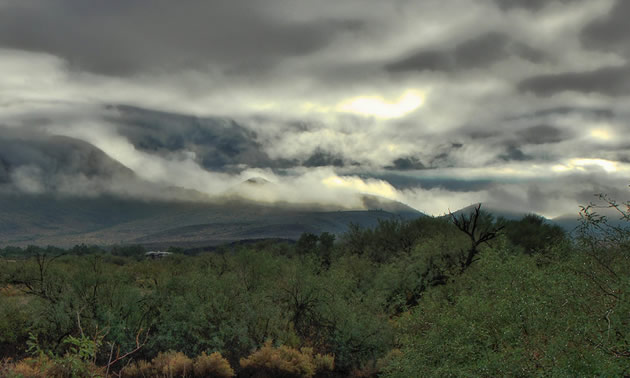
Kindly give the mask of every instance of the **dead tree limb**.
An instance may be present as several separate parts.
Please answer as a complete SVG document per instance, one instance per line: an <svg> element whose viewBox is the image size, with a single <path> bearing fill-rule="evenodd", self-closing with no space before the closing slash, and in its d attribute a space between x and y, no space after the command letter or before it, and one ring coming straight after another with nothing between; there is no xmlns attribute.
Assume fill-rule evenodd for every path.
<svg viewBox="0 0 630 378"><path fill-rule="evenodd" d="M465 252L461 262L461 267L462 271L469 267L477 259L475 259L479 252L479 246L484 243L486 243L498 236L504 227L502 226L497 227L491 224L487 225L480 225L481 206L480 202L469 215L463 213L456 215L449 211L449 213L454 224L457 228L468 236L471 242L471 246L467 252Z"/></svg>

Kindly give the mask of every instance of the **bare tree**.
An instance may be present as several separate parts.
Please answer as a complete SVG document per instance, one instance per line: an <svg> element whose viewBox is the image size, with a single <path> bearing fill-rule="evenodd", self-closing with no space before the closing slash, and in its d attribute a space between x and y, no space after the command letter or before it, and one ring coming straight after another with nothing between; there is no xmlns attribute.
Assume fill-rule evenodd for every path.
<svg viewBox="0 0 630 378"><path fill-rule="evenodd" d="M23 287L22 291L26 294L36 296L53 303L57 302L62 289L50 276L50 269L51 265L56 259L61 257L66 254L61 254L52 256L45 253L38 253L33 257L36 267L34 272L28 270L20 272L23 274L12 277L11 284L19 285Z"/></svg>
<svg viewBox="0 0 630 378"><path fill-rule="evenodd" d="M630 201L620 203L614 199L605 194L597 194L598 202L592 202L586 206L580 206L580 219L581 223L577 230L582 241L592 244L609 244L611 243L622 244L630 242ZM599 213L600 210L613 215L617 215L617 220L612 220L607 216Z"/></svg>
<svg viewBox="0 0 630 378"><path fill-rule="evenodd" d="M109 358L108 362L106 366L106 377L109 377L110 370L114 364L134 354L140 350L144 346L145 346L148 340L150 332L150 327L146 332L143 339L141 341L141 337L143 330L141 327L136 335L135 340L136 344L134 348L125 353L121 353L120 348L118 348L114 356L115 343L110 343L110 349ZM120 372L116 375L120 376Z"/></svg>
<svg viewBox="0 0 630 378"><path fill-rule="evenodd" d="M462 251L462 255L460 263L462 271L469 267L474 262L478 260L477 256L479 252L479 246L484 243L486 243L498 236L504 227L502 226L497 227L490 223L486 224L481 224L480 217L482 215L480 202L469 215L462 213L458 216L450 212L449 213L455 226L469 237L471 242L471 246L467 252Z"/></svg>

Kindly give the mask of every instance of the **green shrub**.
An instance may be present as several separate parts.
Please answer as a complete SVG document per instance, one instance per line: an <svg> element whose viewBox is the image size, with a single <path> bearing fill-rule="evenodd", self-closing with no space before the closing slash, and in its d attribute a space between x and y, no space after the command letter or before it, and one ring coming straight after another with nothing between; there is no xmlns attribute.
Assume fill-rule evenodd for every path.
<svg viewBox="0 0 630 378"><path fill-rule="evenodd" d="M26 342L28 338L28 330L30 323L30 317L28 313L28 298L16 295L14 288L9 287L0 292L0 356L14 356L24 354Z"/></svg>
<svg viewBox="0 0 630 378"><path fill-rule="evenodd" d="M511 220L512 221L499 220L505 227L504 231L507 237L513 244L522 248L525 253L530 254L546 252L551 246L566 238L566 232L560 226L548 223L543 217L534 214L530 214L517 221Z"/></svg>
<svg viewBox="0 0 630 378"><path fill-rule="evenodd" d="M398 321L402 355L393 359L385 369L390 377L433 376L622 376L628 372L628 357L621 357L628 349L629 338L627 325L630 321L630 299L625 292L630 284L630 261L626 258L619 258L614 266L615 274L610 273L589 255L578 250L567 260L556 260L549 264L539 264L535 256L515 255L495 250L487 250L481 261L451 283L428 291L417 307ZM616 275L620 279L610 279Z"/></svg>

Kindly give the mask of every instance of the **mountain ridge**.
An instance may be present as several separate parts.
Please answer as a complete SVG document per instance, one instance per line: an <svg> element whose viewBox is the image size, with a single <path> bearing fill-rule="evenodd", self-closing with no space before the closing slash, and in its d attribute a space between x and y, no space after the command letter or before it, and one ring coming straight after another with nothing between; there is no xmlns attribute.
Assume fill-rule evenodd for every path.
<svg viewBox="0 0 630 378"><path fill-rule="evenodd" d="M391 208L405 210L398 212L378 210L317 209L315 205L263 204L245 200L228 199L222 202L218 200L202 202L166 201L149 201L111 196L102 196L91 198L80 198L67 196L0 193L0 245L44 245L71 246L77 244L94 244L103 245L124 244L197 245L212 245L244 239L269 238L297 239L302 232L341 234L351 222L366 227L375 226L380 219L411 219L424 214L398 204L390 204ZM388 205L388 200L380 199L381 203Z"/></svg>

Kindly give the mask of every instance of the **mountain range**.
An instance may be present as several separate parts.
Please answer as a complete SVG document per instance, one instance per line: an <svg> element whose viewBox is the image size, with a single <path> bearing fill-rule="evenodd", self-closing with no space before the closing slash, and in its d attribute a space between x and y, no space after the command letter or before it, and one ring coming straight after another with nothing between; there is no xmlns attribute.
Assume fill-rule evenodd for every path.
<svg viewBox="0 0 630 378"><path fill-rule="evenodd" d="M366 227L373 227L382 219L412 219L424 215L401 204L377 198L365 197L366 202L376 207L369 210L337 211L323 210L313 207L284 204L267 205L236 198L226 198L220 201L191 202L177 201L148 201L110 196L100 196L92 198L63 197L58 195L16 194L0 194L0 245L43 245L70 246L81 243L102 245L123 244L140 244L159 247L216 245L246 239L277 238L296 239L304 232L316 233L327 232L338 234L344 232L351 222Z"/></svg>
<svg viewBox="0 0 630 378"><path fill-rule="evenodd" d="M355 194L352 206L333 205L324 203L256 202L243 194L263 191L274 192L274 184L261 177L250 177L219 195L211 197L204 193L172 184L158 183L141 178L138 174L86 140L60 135L35 125L31 127L1 127L0 134L0 246L29 244L67 246L83 243L104 245L121 244L142 244L150 246L210 246L246 239L277 238L296 239L304 232L341 234L351 222L366 227L376 226L381 219L412 219L425 215L404 204L373 195ZM190 152L198 166L211 171L238 172L239 167L276 167L279 171L288 167L332 165L327 159L311 157L305 161L287 161L271 158L258 142L252 131L231 120L218 118L198 118L118 105L108 107L109 123L116 134L126 138L132 149L157 157L176 157L184 151ZM484 208L503 218L513 219L524 215L528 211L508 213L491 206ZM558 220L568 230L575 225L575 216Z"/></svg>
<svg viewBox="0 0 630 378"><path fill-rule="evenodd" d="M117 245L130 244L141 244L151 248L216 246L242 240L279 238L296 240L305 232L317 234L327 232L339 235L347 230L351 223L366 227L375 227L380 220L410 220L426 215L400 203L373 196L363 196L367 210L324 209L313 206L283 203L263 204L236 197L226 197L212 201L144 200L107 195L101 195L91 198L46 194L0 193L0 246L51 245L69 247L78 244ZM518 219L526 213L507 212L484 206L495 218ZM570 231L578 224L577 216L549 220ZM468 207L454 212L455 214L468 213L473 207ZM255 185L265 185L254 179ZM252 180L243 184L252 186Z"/></svg>

